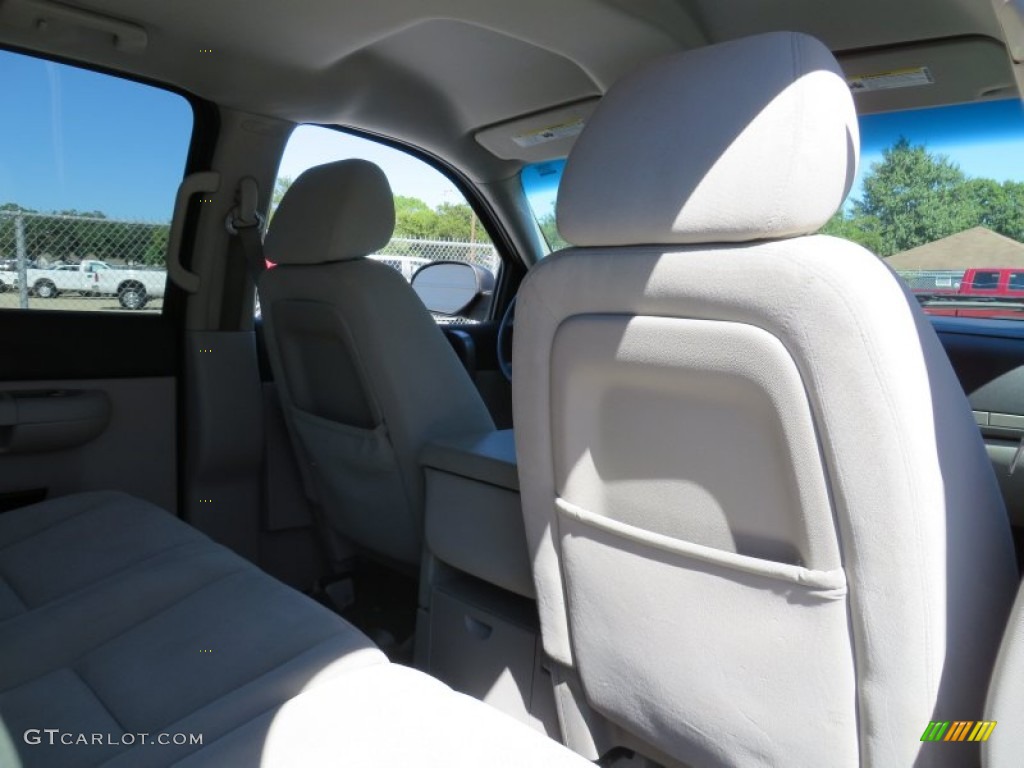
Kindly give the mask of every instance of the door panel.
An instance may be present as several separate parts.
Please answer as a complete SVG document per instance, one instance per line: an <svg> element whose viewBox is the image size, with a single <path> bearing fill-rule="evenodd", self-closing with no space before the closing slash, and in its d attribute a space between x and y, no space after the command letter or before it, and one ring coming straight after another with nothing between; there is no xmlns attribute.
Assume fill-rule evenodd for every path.
<svg viewBox="0 0 1024 768"><path fill-rule="evenodd" d="M108 428L111 414L111 400L103 389L42 388L0 392L0 453L17 454L48 452L77 448L95 439Z"/></svg>
<svg viewBox="0 0 1024 768"><path fill-rule="evenodd" d="M126 379L44 379L0 382L0 403L6 394L16 392L84 391L101 393L109 399L109 421L95 438L75 447L22 453L5 453L0 440L0 504L5 496L13 501L8 507L38 499L31 491L43 491L48 498L88 490L116 489L141 497L169 510L176 510L176 440L175 378L169 376Z"/></svg>

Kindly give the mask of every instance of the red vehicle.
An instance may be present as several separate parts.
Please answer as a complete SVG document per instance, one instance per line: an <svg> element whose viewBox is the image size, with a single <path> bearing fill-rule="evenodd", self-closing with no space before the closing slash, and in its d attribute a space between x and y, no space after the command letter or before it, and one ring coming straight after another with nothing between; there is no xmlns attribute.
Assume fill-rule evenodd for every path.
<svg viewBox="0 0 1024 768"><path fill-rule="evenodd" d="M1024 268L973 268L966 270L960 281L950 281L950 287L938 286L934 288L915 288L914 290L926 313L935 315L984 318L1001 318L1024 319Z"/></svg>

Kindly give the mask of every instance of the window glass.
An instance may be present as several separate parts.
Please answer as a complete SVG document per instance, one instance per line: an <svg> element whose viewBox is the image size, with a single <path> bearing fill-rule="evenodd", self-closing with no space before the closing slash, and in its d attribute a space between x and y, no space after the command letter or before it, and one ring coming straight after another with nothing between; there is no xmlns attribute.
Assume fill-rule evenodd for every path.
<svg viewBox="0 0 1024 768"><path fill-rule="evenodd" d="M569 245L561 236L557 228L555 206L557 194L566 160L556 160L529 165L524 168L521 174L523 188L542 234L550 250L558 250Z"/></svg>
<svg viewBox="0 0 1024 768"><path fill-rule="evenodd" d="M1024 272L1017 272L1009 274L1008 286L1010 290L1024 291Z"/></svg>
<svg viewBox="0 0 1024 768"><path fill-rule="evenodd" d="M1002 275L1024 267L1024 111L1019 100L1003 100L861 117L862 162L854 188L844 208L822 231L859 242L885 260L908 284L929 314L981 318L1024 319L1024 306L1018 297L1008 295Z"/></svg>
<svg viewBox="0 0 1024 768"><path fill-rule="evenodd" d="M0 308L93 311L161 311L166 284L166 246L176 190L182 178L193 125L190 103L179 95L123 79L0 50L0 76L8 109L0 123Z"/></svg>
<svg viewBox="0 0 1024 768"><path fill-rule="evenodd" d="M478 322L488 317L495 283L501 266L501 259L487 231L456 186L443 174L428 164L409 154L373 141L321 126L300 126L293 132L281 161L270 214L272 227L273 213L291 184L306 169L326 163L349 158L365 159L378 165L388 177L395 198L396 224L394 235L388 245L370 257L390 266L411 281L419 269L434 262L457 262L470 264L481 270L481 293L463 313L453 316L437 312L434 316L440 322Z"/></svg>
<svg viewBox="0 0 1024 768"><path fill-rule="evenodd" d="M1017 99L861 116L861 165L850 195L842 209L822 228L824 233L856 241L886 261L907 282L927 312L940 315L1024 319L1024 305L1019 296L1001 295L1010 288L999 288L1001 274L1024 269L1024 109ZM524 191L552 250L564 246L555 226L554 202L565 161L528 165L521 174ZM969 270L982 270L974 280L964 280ZM988 291L981 303L972 291Z"/></svg>
<svg viewBox="0 0 1024 768"><path fill-rule="evenodd" d="M997 271L979 271L974 274L973 280L971 282L972 287L977 290L994 290L998 288L1000 273Z"/></svg>

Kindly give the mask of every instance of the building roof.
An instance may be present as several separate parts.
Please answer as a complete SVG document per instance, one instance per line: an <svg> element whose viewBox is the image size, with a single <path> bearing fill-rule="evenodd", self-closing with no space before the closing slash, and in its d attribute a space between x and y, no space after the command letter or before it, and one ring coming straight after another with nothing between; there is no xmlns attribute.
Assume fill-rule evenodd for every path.
<svg viewBox="0 0 1024 768"><path fill-rule="evenodd" d="M980 226L901 252L884 259L892 268L900 270L926 269L1011 268L1024 267L1024 244Z"/></svg>

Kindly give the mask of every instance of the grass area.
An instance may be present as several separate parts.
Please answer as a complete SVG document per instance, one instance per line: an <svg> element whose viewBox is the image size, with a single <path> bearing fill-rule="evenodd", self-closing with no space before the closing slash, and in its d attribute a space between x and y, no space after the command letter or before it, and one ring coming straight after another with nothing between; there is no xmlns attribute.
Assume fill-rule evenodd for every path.
<svg viewBox="0 0 1024 768"><path fill-rule="evenodd" d="M67 295L49 299L43 299L32 296L28 296L28 309L33 310L66 311L83 311L130 312L121 307L116 297L111 296L97 297L86 297L74 295ZM20 305L20 298L17 291L8 291L0 295L0 309L18 309ZM162 299L150 299L142 313L159 312L162 308Z"/></svg>

